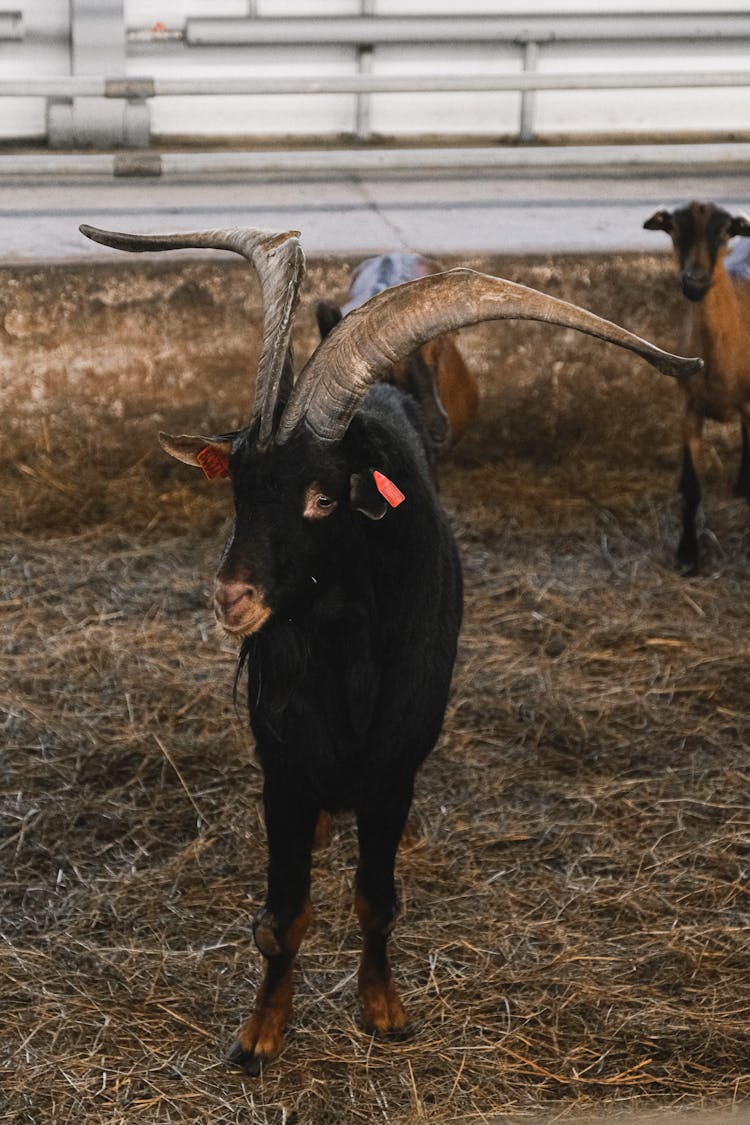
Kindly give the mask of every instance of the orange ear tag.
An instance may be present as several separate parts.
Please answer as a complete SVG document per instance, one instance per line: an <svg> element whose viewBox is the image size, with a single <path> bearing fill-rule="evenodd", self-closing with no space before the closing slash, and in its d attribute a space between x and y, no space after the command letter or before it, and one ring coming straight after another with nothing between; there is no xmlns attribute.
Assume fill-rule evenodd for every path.
<svg viewBox="0 0 750 1125"><path fill-rule="evenodd" d="M377 489L386 501L392 508L396 508L405 500L405 496L400 490L388 477L376 470L373 470L373 478Z"/></svg>
<svg viewBox="0 0 750 1125"><path fill-rule="evenodd" d="M208 446L197 452L196 459L206 478L210 480L229 476L228 457L222 454L212 447Z"/></svg>

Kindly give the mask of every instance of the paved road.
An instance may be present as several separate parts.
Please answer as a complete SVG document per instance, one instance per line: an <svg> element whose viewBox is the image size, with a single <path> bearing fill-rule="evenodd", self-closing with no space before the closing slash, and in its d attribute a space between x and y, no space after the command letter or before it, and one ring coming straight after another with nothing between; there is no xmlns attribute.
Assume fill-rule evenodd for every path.
<svg viewBox="0 0 750 1125"><path fill-rule="evenodd" d="M79 222L128 231L161 232L240 224L279 229L300 228L307 255L364 255L402 247L443 255L519 253L604 252L667 249L667 240L642 229L643 220L659 205L674 205L694 198L715 200L732 209L750 210L750 178L740 170L690 171L684 164L673 170L611 169L571 172L550 167L455 171L427 174L377 172L320 176L281 175L163 176L159 178L96 176L0 176L0 259L7 261L76 258L114 253L93 245L77 232Z"/></svg>

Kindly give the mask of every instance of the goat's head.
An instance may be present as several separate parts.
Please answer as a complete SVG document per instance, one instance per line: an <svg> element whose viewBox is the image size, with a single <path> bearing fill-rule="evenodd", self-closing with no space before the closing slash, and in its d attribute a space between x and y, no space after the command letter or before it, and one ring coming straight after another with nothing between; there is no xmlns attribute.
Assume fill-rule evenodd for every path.
<svg viewBox="0 0 750 1125"><path fill-rule="evenodd" d="M82 226L81 231L93 240L120 249L137 252L189 248L231 249L249 260L259 276L264 304L263 342L255 383L255 408L249 424L240 431L215 437L159 435L164 449L179 460L201 468L208 477L230 477L234 491L235 523L217 574L214 607L218 622L231 634L242 638L258 631L273 614L292 616L318 598L339 574L347 538L365 519L381 520L402 498L373 462L364 431L351 423L370 388L427 340L469 324L496 319L533 319L572 328L631 350L668 375L683 375L700 368L702 361L681 359L578 307L511 282L464 269L434 274L383 291L349 314L320 344L294 382L291 346L293 317L305 264L297 232L277 234L246 228L161 236L116 234Z"/></svg>
<svg viewBox="0 0 750 1125"><path fill-rule="evenodd" d="M741 215L734 216L714 203L694 202L673 211L659 209L644 224L645 229L666 231L671 237L679 267L680 282L684 296L691 301L702 301L712 284L716 265L724 257L729 239L737 235L750 236L750 220Z"/></svg>
<svg viewBox="0 0 750 1125"><path fill-rule="evenodd" d="M272 614L294 617L330 586L334 579L343 577L341 569L346 553L341 543L355 510L376 519L385 514L386 502L350 465L340 442L321 442L302 425L284 442L261 443L259 418L248 427L232 435L217 437L159 435L163 449L180 460L202 468L208 476L229 476L234 493L235 517L232 533L224 548L215 581L214 610L218 623L232 636L243 637L258 631Z"/></svg>

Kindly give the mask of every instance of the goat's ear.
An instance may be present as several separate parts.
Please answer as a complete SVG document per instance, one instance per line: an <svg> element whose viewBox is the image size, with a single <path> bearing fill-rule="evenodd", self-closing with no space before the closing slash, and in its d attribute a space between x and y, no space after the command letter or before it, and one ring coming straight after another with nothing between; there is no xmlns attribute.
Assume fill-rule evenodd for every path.
<svg viewBox="0 0 750 1125"><path fill-rule="evenodd" d="M316 308L316 318L320 334L321 340L325 339L342 318L342 313L340 308L335 302L325 299L317 301Z"/></svg>
<svg viewBox="0 0 750 1125"><path fill-rule="evenodd" d="M394 482L377 470L368 469L362 472L352 474L350 478L350 504L353 509L361 512L372 520L379 520L384 517L389 507L396 508L404 501L405 496Z"/></svg>
<svg viewBox="0 0 750 1125"><path fill-rule="evenodd" d="M232 445L231 441L194 435L171 436L164 433L159 433L159 440L162 447L169 455L189 465L201 468L207 478L229 477L229 457Z"/></svg>
<svg viewBox="0 0 750 1125"><path fill-rule="evenodd" d="M371 470L366 470L362 472L352 474L350 478L350 504L353 510L359 511L372 520L381 520L387 512L387 502L377 490Z"/></svg>
<svg viewBox="0 0 750 1125"><path fill-rule="evenodd" d="M659 209L648 219L643 224L644 229L655 230L662 230L668 233L672 231L674 226L672 213L665 209Z"/></svg>
<svg viewBox="0 0 750 1125"><path fill-rule="evenodd" d="M732 216L728 231L728 236L732 237L737 235L750 236L750 219L743 215Z"/></svg>

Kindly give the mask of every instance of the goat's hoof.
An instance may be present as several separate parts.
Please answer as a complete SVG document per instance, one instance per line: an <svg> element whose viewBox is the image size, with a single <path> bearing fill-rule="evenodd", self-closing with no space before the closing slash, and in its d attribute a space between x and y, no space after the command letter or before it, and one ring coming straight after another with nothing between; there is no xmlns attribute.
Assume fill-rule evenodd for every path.
<svg viewBox="0 0 750 1125"><path fill-rule="evenodd" d="M266 1041L265 1045L258 1039L251 1048L243 1045L241 1032L239 1037L232 1043L226 1052L224 1058L226 1062L241 1069L251 1077L256 1077L261 1074L263 1068L277 1057L283 1047L284 1043L282 1037L272 1041Z"/></svg>
<svg viewBox="0 0 750 1125"><path fill-rule="evenodd" d="M406 1021L401 1027L395 1026L385 1030L379 1031L375 1031L376 1038L382 1042L400 1043L409 1040L412 1035L412 1026Z"/></svg>
<svg viewBox="0 0 750 1125"><path fill-rule="evenodd" d="M237 1030L235 1039L225 1053L225 1061L239 1067L252 1076L257 1076L263 1067L277 1057L281 1052L284 1046L283 1028L289 1013L286 1007L262 1007L250 1016Z"/></svg>
<svg viewBox="0 0 750 1125"><path fill-rule="evenodd" d="M677 553L676 560L676 566L683 576L688 577L697 575L699 567L699 559L697 543L680 543Z"/></svg>
<svg viewBox="0 0 750 1125"><path fill-rule="evenodd" d="M246 1050L239 1040L235 1040L229 1047L224 1056L225 1061L243 1070L250 1076L255 1077L259 1075L261 1070L263 1060L258 1057L252 1050Z"/></svg>
<svg viewBox="0 0 750 1125"><path fill-rule="evenodd" d="M374 1024L363 1012L358 1023L365 1034L374 1036L377 1041L383 1043L400 1043L409 1040L413 1034L413 1026L407 1021L400 1025L394 1025Z"/></svg>
<svg viewBox="0 0 750 1125"><path fill-rule="evenodd" d="M361 989L362 1023L367 1031L383 1039L396 1039L406 1036L407 1018L404 1009L393 983L390 981L376 988L371 986Z"/></svg>
<svg viewBox="0 0 750 1125"><path fill-rule="evenodd" d="M690 559L678 557L676 561L677 568L683 577L695 577L699 572L699 567L697 558Z"/></svg>

